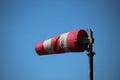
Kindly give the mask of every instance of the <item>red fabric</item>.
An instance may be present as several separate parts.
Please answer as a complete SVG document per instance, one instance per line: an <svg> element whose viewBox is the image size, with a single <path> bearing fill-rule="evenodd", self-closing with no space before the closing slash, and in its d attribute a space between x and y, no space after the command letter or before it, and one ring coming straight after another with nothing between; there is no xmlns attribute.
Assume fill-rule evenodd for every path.
<svg viewBox="0 0 120 80"><path fill-rule="evenodd" d="M59 40L60 36L55 36L57 37L53 37L51 41L52 46L54 51L57 53L61 53L65 52L61 49Z"/></svg>
<svg viewBox="0 0 120 80"><path fill-rule="evenodd" d="M43 42L39 43L35 46L35 49L38 55L46 55L46 52L43 46Z"/></svg>
<svg viewBox="0 0 120 80"><path fill-rule="evenodd" d="M83 37L86 37L87 35L87 33L83 30L75 30L77 31L73 31L68 34L67 41L68 48L69 48L71 52L81 52L87 49L87 44L77 44L80 42L76 42Z"/></svg>

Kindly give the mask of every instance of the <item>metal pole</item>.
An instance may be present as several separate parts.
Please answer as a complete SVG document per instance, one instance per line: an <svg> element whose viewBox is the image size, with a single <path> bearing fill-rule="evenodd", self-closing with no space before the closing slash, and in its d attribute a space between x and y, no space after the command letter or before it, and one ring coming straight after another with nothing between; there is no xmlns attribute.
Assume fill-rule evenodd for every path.
<svg viewBox="0 0 120 80"><path fill-rule="evenodd" d="M93 57L95 53L94 52L92 53L87 53L88 57L88 61L89 71L89 80L93 80Z"/></svg>
<svg viewBox="0 0 120 80"><path fill-rule="evenodd" d="M89 42L87 52L88 57L88 61L89 73L89 80L93 80L93 57L95 54L95 52L93 52L93 42L94 44L93 33L91 29L90 28L89 37Z"/></svg>

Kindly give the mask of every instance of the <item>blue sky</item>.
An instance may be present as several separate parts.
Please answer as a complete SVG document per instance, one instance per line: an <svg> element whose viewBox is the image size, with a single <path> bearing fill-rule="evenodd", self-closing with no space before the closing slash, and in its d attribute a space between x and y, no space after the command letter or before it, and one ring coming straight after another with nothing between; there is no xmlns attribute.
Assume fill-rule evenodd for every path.
<svg viewBox="0 0 120 80"><path fill-rule="evenodd" d="M38 56L35 51L34 48L37 43L43 41L52 37L66 32L80 29L84 29L91 28L94 32L95 43L94 44L94 51L97 53L94 57L94 80L120 80L120 48L118 44L119 44L120 39L119 35L120 33L119 29L120 25L120 12L119 8L120 6L120 2L116 0L98 0L94 1L80 0L38 0L40 1L34 0L0 0L0 45L0 80L88 80L88 58L86 54L86 52L79 53L68 53L56 55L42 56Z"/></svg>

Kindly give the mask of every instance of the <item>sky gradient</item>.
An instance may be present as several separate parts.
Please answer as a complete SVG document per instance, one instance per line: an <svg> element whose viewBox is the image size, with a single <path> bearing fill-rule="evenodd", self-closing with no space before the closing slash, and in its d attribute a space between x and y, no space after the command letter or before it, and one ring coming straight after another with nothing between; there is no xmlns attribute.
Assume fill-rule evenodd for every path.
<svg viewBox="0 0 120 80"><path fill-rule="evenodd" d="M94 51L97 53L94 57L94 80L120 80L120 48L119 44L120 38L119 33L120 35L120 2L116 0L97 0L95 1L79 0L27 0L0 0L0 45L0 80L88 80L88 58L86 54L86 52L79 53L68 53L56 55L40 56L37 55L34 49L37 43L45 40L60 34L71 31L81 29L85 29L91 28L94 32L95 43L94 44Z"/></svg>

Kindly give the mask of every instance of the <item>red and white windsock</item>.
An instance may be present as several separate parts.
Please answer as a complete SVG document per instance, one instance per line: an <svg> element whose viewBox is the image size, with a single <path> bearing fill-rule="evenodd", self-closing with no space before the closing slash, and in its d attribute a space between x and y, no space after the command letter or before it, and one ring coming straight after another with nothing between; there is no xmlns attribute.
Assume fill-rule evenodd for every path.
<svg viewBox="0 0 120 80"><path fill-rule="evenodd" d="M43 55L54 54L58 54L68 52L82 52L86 50L88 45L87 43L82 43L81 40L83 40L84 37L88 37L87 32L83 30L75 30L75 31L64 33L60 35L49 39L44 41L45 42L42 42L38 43L35 47L35 49L38 55Z"/></svg>

